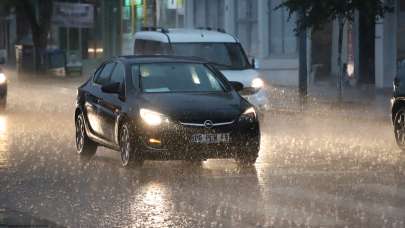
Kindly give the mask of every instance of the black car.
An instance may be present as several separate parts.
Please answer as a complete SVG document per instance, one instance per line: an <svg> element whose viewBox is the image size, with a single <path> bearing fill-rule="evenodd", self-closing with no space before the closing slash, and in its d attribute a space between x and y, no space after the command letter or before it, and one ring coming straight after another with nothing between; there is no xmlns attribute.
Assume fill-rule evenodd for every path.
<svg viewBox="0 0 405 228"><path fill-rule="evenodd" d="M141 164L146 159L181 159L195 161L200 161L211 158L234 158L242 164L253 164L258 156L260 145L260 133L258 117L254 106L241 97L236 91L243 89L243 84L236 82L230 82L215 68L205 62L193 59L165 56L129 56L115 58L102 64L88 81L78 88L77 107L75 114L77 153L85 155L95 154L98 144L121 152L122 166Z"/></svg>
<svg viewBox="0 0 405 228"><path fill-rule="evenodd" d="M0 67L0 109L4 109L6 107L7 97L7 78L1 67L1 65ZM4 64L4 59L2 58L0 58L0 65L2 64Z"/></svg>

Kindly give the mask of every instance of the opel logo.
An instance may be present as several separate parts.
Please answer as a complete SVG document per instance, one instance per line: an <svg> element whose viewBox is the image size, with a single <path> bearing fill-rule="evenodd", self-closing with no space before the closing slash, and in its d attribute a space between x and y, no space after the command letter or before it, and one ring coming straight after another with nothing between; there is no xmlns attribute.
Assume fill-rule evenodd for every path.
<svg viewBox="0 0 405 228"><path fill-rule="evenodd" d="M206 120L204 123L204 127L210 129L214 126L214 123L210 120Z"/></svg>

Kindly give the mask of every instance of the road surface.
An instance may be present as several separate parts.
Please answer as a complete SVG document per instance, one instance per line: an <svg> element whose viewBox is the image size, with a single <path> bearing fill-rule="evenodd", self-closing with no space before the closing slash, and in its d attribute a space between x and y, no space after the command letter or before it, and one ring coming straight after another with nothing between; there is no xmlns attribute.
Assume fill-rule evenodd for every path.
<svg viewBox="0 0 405 228"><path fill-rule="evenodd" d="M193 164L182 161L148 161L140 168L127 169L120 167L119 153L100 147L92 159L84 159L75 154L73 113L76 81L44 80L34 83L14 81L10 82L8 109L0 115L0 227L5 221L17 223L16 212L38 218L38 224L45 221L64 227L405 227L405 154L400 152L395 145L390 121L342 117L326 111L325 115L270 113L262 127L262 146L257 163L252 167L240 167L232 160L209 160L201 164Z"/></svg>

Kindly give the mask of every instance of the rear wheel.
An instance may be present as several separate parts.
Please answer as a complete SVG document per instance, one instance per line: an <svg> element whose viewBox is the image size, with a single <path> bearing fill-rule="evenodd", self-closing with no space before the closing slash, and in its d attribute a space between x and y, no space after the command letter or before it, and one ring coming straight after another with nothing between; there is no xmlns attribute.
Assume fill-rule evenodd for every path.
<svg viewBox="0 0 405 228"><path fill-rule="evenodd" d="M397 144L401 150L405 151L405 108L401 108L396 114L394 120L394 129L395 137Z"/></svg>
<svg viewBox="0 0 405 228"><path fill-rule="evenodd" d="M140 153L137 149L135 142L134 144L135 138L132 129L129 123L126 122L121 125L120 130L120 138L119 140L120 146L121 162L123 167L126 167L139 166L143 164L143 159Z"/></svg>
<svg viewBox="0 0 405 228"><path fill-rule="evenodd" d="M97 144L92 141L88 137L85 130L85 126L84 117L82 113L78 114L80 115L77 115L75 123L76 127L76 145L77 153L80 155L90 156L95 154L97 149Z"/></svg>

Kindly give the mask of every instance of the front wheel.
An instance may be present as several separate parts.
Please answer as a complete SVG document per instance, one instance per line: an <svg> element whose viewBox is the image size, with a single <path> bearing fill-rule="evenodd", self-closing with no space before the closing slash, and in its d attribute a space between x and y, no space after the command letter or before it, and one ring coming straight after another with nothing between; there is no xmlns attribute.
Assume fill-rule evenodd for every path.
<svg viewBox="0 0 405 228"><path fill-rule="evenodd" d="M399 147L401 149L405 151L405 108L401 108L396 114L394 120L394 129L395 137L397 144Z"/></svg>
<svg viewBox="0 0 405 228"><path fill-rule="evenodd" d="M75 124L76 126L76 145L77 153L80 155L90 156L95 154L97 149L97 144L92 141L88 137L85 130L85 126L84 117L82 113L80 113L76 118Z"/></svg>
<svg viewBox="0 0 405 228"><path fill-rule="evenodd" d="M134 137L132 129L129 123L125 122L126 123L123 123L120 129L120 136L119 140L121 159L122 166L124 167L139 166L143 164L143 160L139 152L138 151L134 142Z"/></svg>

